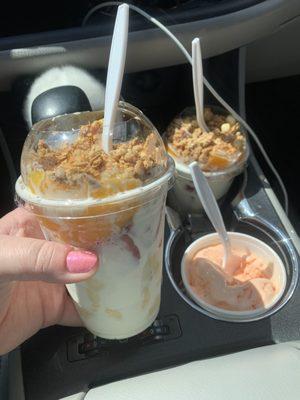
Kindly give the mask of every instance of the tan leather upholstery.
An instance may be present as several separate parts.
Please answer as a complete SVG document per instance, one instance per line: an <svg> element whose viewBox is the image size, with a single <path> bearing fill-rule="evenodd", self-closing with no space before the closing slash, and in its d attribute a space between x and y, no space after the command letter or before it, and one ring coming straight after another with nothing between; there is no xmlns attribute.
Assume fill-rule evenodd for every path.
<svg viewBox="0 0 300 400"><path fill-rule="evenodd" d="M300 400L300 342L291 342L289 343L272 345L205 360L194 362L181 366L117 382L90 390L86 395L85 400L151 400L155 399L178 400L283 400Z"/></svg>

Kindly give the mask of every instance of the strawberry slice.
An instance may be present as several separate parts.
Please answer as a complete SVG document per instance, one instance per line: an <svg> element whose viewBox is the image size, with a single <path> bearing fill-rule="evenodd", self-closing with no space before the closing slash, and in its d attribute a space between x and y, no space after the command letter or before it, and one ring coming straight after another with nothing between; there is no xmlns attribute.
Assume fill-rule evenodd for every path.
<svg viewBox="0 0 300 400"><path fill-rule="evenodd" d="M129 235L125 234L121 236L121 240L125 243L126 247L126 248L133 256L135 258L139 260L140 258L140 252L138 248L135 244L133 240Z"/></svg>
<svg viewBox="0 0 300 400"><path fill-rule="evenodd" d="M191 193L195 191L195 188L190 185L186 184L185 187L186 190Z"/></svg>

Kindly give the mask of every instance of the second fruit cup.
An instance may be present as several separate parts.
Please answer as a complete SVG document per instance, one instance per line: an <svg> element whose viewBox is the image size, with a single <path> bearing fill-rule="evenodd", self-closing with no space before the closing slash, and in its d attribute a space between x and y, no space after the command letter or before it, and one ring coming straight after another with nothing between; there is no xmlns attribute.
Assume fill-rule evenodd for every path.
<svg viewBox="0 0 300 400"><path fill-rule="evenodd" d="M197 195L189 169L188 163L184 162L180 156L176 154L169 142L165 134L165 141L168 153L172 156L175 162L176 169L175 174L175 183L169 194L169 204L183 216L188 214L201 213L202 209L201 203ZM240 157L229 166L217 168L213 170L204 170L205 175L212 190L217 200L226 194L230 187L235 177L242 173L246 165L249 153L249 148L245 134L241 133L245 139L245 143L243 151ZM198 127L196 120L195 111L195 107L188 107L177 118L183 122L186 117L191 119L190 125L193 127ZM215 115L225 116L234 121L232 117L228 115L228 111L216 106L209 107ZM196 139L193 145L195 148L198 144ZM196 158L188 162L198 161ZM218 129L221 131L221 125ZM187 135L184 133L183 138ZM176 127L180 129L180 126ZM221 133L218 135L221 137ZM203 148L208 148L208 146Z"/></svg>

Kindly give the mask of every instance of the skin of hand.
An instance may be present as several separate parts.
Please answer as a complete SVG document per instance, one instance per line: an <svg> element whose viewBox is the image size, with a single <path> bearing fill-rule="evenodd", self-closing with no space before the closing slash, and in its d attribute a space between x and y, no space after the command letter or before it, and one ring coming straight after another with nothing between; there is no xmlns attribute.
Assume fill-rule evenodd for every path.
<svg viewBox="0 0 300 400"><path fill-rule="evenodd" d="M35 217L26 210L19 208L0 218L0 356L10 351L41 329L56 324L71 326L83 326L81 321L65 287L65 283L75 283L89 278L95 273L98 267L98 260L96 254L86 251L72 248L71 246L44 240L43 234Z"/></svg>

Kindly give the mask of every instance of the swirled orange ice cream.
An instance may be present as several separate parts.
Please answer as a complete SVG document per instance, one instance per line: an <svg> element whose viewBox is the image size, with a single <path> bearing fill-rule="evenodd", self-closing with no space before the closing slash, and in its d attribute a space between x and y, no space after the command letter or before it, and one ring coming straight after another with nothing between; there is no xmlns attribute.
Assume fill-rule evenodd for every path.
<svg viewBox="0 0 300 400"><path fill-rule="evenodd" d="M223 309L235 311L243 311L254 310L267 307L282 288L272 262L264 259L248 249L233 248L233 254L240 256L240 264L231 277L227 276L222 268L222 263L224 252L223 245L217 244L199 250L187 264L186 267L187 278L191 289L197 297L209 304Z"/></svg>

